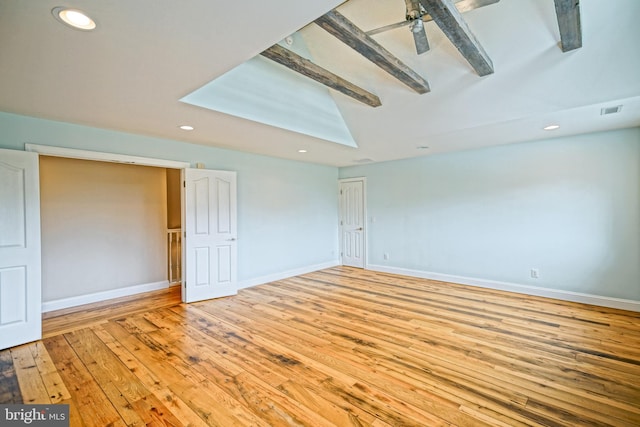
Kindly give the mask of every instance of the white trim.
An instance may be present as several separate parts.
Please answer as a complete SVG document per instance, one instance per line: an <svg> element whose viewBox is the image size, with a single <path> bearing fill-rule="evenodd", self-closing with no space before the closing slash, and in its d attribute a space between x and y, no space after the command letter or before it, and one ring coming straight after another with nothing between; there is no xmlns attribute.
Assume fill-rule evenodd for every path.
<svg viewBox="0 0 640 427"><path fill-rule="evenodd" d="M42 303L42 312L48 312L77 306L87 304L104 301L110 299L128 296L146 292L168 288L169 284L167 280L132 286L89 294L55 300Z"/></svg>
<svg viewBox="0 0 640 427"><path fill-rule="evenodd" d="M258 277L238 282L238 289L243 289L280 280L324 269L335 267L341 264L338 259L323 263L309 266L308 266L286 271Z"/></svg>
<svg viewBox="0 0 640 427"><path fill-rule="evenodd" d="M187 162L127 155L122 154L102 152L36 144L25 143L25 151L49 156L118 163L176 169L190 168L191 164ZM101 301L160 289L169 288L168 280L132 286L123 288L56 300L42 303L42 313Z"/></svg>
<svg viewBox="0 0 640 427"><path fill-rule="evenodd" d="M367 265L366 269L376 271L415 277L474 286L517 293L550 298L567 301L640 312L640 301L623 299L548 288L505 282L431 272L378 265Z"/></svg>
<svg viewBox="0 0 640 427"><path fill-rule="evenodd" d="M25 143L25 151L34 152L43 155L89 160L101 161L117 163L133 164L143 166L149 166L178 169L189 168L191 163L187 162L160 159L119 154L93 151L51 146Z"/></svg>

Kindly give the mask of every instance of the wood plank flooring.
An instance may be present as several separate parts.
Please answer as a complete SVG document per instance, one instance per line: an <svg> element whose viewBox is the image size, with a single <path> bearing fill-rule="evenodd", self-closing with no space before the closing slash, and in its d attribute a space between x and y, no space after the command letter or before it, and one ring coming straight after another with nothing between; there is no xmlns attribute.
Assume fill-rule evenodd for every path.
<svg viewBox="0 0 640 427"><path fill-rule="evenodd" d="M640 313L616 310L343 267L337 267L243 290L236 296L187 305L179 303L179 293L153 293L148 299L134 298L46 315L44 340L0 352L0 403L69 403L72 426L486 426L640 426Z"/></svg>
<svg viewBox="0 0 640 427"><path fill-rule="evenodd" d="M95 326L113 319L126 315L131 315L149 310L150 307L155 308L170 307L181 303L181 286L173 286L168 289L155 291L124 297L111 299L106 301L49 312L43 314L43 338L57 335L83 327Z"/></svg>

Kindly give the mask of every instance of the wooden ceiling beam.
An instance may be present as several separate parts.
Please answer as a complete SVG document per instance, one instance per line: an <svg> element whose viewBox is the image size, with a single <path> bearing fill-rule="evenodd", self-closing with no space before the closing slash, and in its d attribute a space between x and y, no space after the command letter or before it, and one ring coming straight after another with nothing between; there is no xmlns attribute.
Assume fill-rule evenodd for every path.
<svg viewBox="0 0 640 427"><path fill-rule="evenodd" d="M580 16L579 0L555 0L555 5L556 13L561 39L561 48L563 52L565 52L582 47L582 36Z"/></svg>
<svg viewBox="0 0 640 427"><path fill-rule="evenodd" d="M277 44L260 53L261 55L290 69L344 94L363 103L373 107L377 107L381 105L380 99L375 95L344 79L317 65L305 58Z"/></svg>
<svg viewBox="0 0 640 427"><path fill-rule="evenodd" d="M379 44L354 24L338 12L333 10L315 20L315 23L369 60L418 93L422 94L430 91L428 82L416 72L405 64Z"/></svg>
<svg viewBox="0 0 640 427"><path fill-rule="evenodd" d="M434 21L474 69L479 76L485 76L494 72L492 61L484 49L471 31L466 22L452 0L420 0L420 2Z"/></svg>

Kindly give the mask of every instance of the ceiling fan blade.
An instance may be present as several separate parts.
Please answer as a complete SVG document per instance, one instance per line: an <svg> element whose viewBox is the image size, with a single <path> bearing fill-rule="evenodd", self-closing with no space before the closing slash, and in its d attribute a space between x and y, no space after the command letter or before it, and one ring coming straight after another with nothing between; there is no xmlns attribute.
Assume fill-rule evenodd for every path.
<svg viewBox="0 0 640 427"><path fill-rule="evenodd" d="M464 13L477 8L487 6L498 2L501 0L456 0L455 5L459 12ZM394 29L403 27L412 23L411 19L388 25L367 31L366 34L370 36ZM421 17L423 22L427 22L432 21L431 15L426 14Z"/></svg>
<svg viewBox="0 0 640 427"><path fill-rule="evenodd" d="M406 21L403 21L377 28L366 32L366 34L370 36L374 35L394 29L399 28L410 25L413 22L409 20L404 20Z"/></svg>
<svg viewBox="0 0 640 427"><path fill-rule="evenodd" d="M426 52L430 49L425 29L424 25L421 21L417 21L412 28L411 28L416 48L416 51L418 55L422 54Z"/></svg>

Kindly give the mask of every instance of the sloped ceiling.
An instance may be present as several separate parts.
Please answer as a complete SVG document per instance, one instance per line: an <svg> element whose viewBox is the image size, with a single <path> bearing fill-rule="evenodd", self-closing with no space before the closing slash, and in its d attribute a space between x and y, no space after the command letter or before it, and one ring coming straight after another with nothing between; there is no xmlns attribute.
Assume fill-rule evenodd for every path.
<svg viewBox="0 0 640 427"><path fill-rule="evenodd" d="M507 0L464 14L468 24L493 61L495 73L481 78L476 74L434 23L425 24L432 50L416 56L410 32L405 27L374 36L377 41L430 82L431 93L418 95L319 28L308 23L335 7L364 31L404 19L403 0L367 0L299 2L288 0L232 2L150 0L97 2L85 0L72 0L64 5L80 8L95 18L99 29L89 33L68 29L52 18L51 9L59 5L57 1L3 0L0 4L0 111L233 149L336 166L351 165L363 159L382 161L523 141L640 125L640 25L640 3L636 0L591 0L581 2L583 48L565 53L561 52L553 0ZM316 63L379 96L383 106L373 109L336 92L330 92L358 147L351 147L179 102L181 98L299 30ZM623 104L619 114L600 116L600 108ZM553 122L562 125L558 131L546 132L540 128ZM196 129L186 133L177 127L188 123Z"/></svg>
<svg viewBox="0 0 640 427"><path fill-rule="evenodd" d="M309 83L308 77L282 69L282 66L261 56L257 55L234 68L181 99L181 101L204 108L228 114L336 143L353 147L357 146L327 86ZM298 55L311 56L301 36L298 32L287 38L288 48L296 50Z"/></svg>

